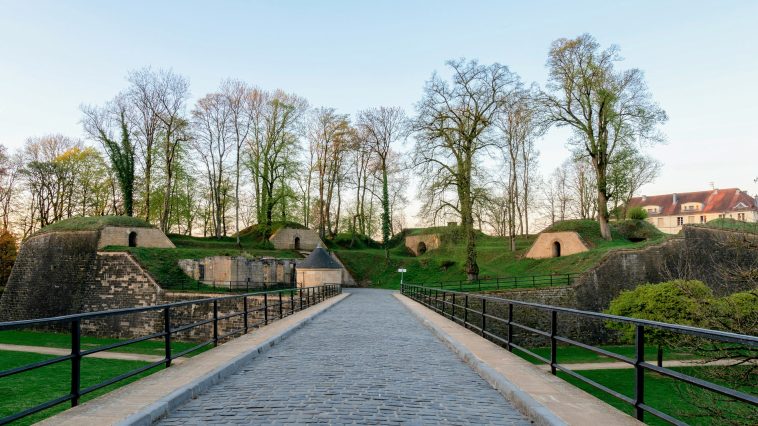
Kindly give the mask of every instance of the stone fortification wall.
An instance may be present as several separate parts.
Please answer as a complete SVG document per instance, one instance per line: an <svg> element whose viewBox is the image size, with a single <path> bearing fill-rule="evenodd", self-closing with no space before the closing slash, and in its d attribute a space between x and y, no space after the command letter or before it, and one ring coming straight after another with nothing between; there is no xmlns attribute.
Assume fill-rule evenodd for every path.
<svg viewBox="0 0 758 426"><path fill-rule="evenodd" d="M301 250L310 251L314 249L319 245L326 247L314 230L306 229L281 228L270 237L269 241L273 244L276 249L285 250ZM298 246L295 245L297 241Z"/></svg>
<svg viewBox="0 0 758 426"><path fill-rule="evenodd" d="M272 284L279 283L295 283L294 273L296 261L292 259L281 259L267 258L249 259L244 257L214 256L198 260L192 259L184 259L179 261L179 266L188 276L205 283L231 283L232 287L245 288L247 282Z"/></svg>
<svg viewBox="0 0 758 426"><path fill-rule="evenodd" d="M427 234L423 235L414 235L405 237L405 245L416 257L427 251L439 248L441 244L441 240L439 234Z"/></svg>
<svg viewBox="0 0 758 426"><path fill-rule="evenodd" d="M73 232L47 233L31 237L22 245L11 273L6 288L0 300L0 321L5 321L57 316L80 312L89 287L97 271L97 255L96 251L99 235L97 231Z"/></svg>
<svg viewBox="0 0 758 426"><path fill-rule="evenodd" d="M107 246L129 246L129 236L132 232L136 234L136 247L142 247L165 248L174 248L175 246L161 230L155 228L139 227L119 227L110 226L103 228L100 232L100 237L97 248L103 248Z"/></svg>

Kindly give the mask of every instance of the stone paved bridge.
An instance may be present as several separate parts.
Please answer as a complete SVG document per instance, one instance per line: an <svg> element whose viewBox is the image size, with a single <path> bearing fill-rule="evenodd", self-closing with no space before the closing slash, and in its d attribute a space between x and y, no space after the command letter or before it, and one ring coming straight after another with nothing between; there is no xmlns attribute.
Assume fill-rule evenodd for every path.
<svg viewBox="0 0 758 426"><path fill-rule="evenodd" d="M487 424L531 424L511 404L453 353L387 291L362 289L351 291L352 295L323 314L238 372L177 409L159 424L168 425L221 423L242 424L303 423L334 423Z"/></svg>

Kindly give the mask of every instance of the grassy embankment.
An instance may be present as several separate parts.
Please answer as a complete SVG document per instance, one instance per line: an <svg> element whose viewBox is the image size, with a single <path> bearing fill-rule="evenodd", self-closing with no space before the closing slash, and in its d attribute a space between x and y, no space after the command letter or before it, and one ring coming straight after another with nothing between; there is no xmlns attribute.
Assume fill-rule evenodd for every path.
<svg viewBox="0 0 758 426"><path fill-rule="evenodd" d="M537 236L520 237L516 239L516 252L510 251L508 239L480 234L477 239L477 259L480 269L480 278L503 276L516 276L562 274L583 272L593 266L609 251L618 249L637 248L663 241L666 237L647 223L632 223L627 221L613 224L613 241L602 240L597 222L586 220L574 220L557 223L548 231L576 231L592 249L586 252L563 257L543 259L528 259L523 257ZM456 235L456 228L433 228L406 230L409 235L440 232L443 241L442 246L417 257L412 255L405 247L402 236L395 238L389 252L389 263L385 263L383 249L362 244L355 248L347 248L344 237L332 247L356 280L371 282L373 286L384 288L399 288L399 268L407 269L404 279L406 283L462 280L466 278L465 269L466 250L462 239ZM637 239L645 236L645 241L634 242L628 238Z"/></svg>

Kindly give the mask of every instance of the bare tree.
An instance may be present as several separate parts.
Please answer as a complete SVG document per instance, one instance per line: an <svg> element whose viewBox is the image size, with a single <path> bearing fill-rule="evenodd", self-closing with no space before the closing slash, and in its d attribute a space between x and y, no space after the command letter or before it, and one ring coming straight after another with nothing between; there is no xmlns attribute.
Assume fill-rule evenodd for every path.
<svg viewBox="0 0 758 426"><path fill-rule="evenodd" d="M192 112L193 137L192 144L194 149L198 152L200 160L205 166L212 202L213 228L215 237L219 238L223 235L222 220L224 212L223 193L228 157L232 152L235 141L234 130L232 124L232 114L226 95L221 93L211 93L198 100L196 105Z"/></svg>
<svg viewBox="0 0 758 426"><path fill-rule="evenodd" d="M462 228L466 241L466 272L469 280L478 279L479 269L476 259L476 235L474 229L474 205L485 193L477 188L477 180L482 169L480 158L488 148L495 146L496 140L492 134L492 124L499 110L503 93L507 93L515 82L515 78L508 68L497 63L487 66L481 65L474 61L461 60L447 62L452 72L452 82L445 81L435 73L425 86L423 97L417 105L418 115L415 121L416 141L414 161L422 178L422 189L426 190L428 198L438 198L440 208L450 208L460 215ZM439 196L449 190L454 190L457 202L445 201Z"/></svg>
<svg viewBox="0 0 758 426"><path fill-rule="evenodd" d="M376 156L379 172L381 173L382 187L381 203L382 207L382 241L385 252L385 260L389 262L389 253L387 245L391 232L390 200L388 178L388 158L392 145L407 136L409 128L409 122L403 110L398 107L380 107L363 110L359 112L356 126L365 138L369 151Z"/></svg>
<svg viewBox="0 0 758 426"><path fill-rule="evenodd" d="M320 237L324 239L328 231L331 237L337 231L331 227L331 206L339 176L342 172L343 162L353 132L346 115L339 114L332 108L317 108L312 114L309 120L308 131L308 138L311 142L310 146L315 151L316 165L316 171L318 179L318 224Z"/></svg>
<svg viewBox="0 0 758 426"><path fill-rule="evenodd" d="M507 179L507 190L503 193L507 197L508 219L508 232L512 252L516 250L516 219L519 219L521 233L528 232L528 211L530 198L531 180L531 174L536 155L534 141L544 130L543 122L532 92L523 88L518 82L514 89L502 95L501 111L496 118L496 124L502 133L502 146L508 174Z"/></svg>
<svg viewBox="0 0 758 426"><path fill-rule="evenodd" d="M549 74L548 92L543 92L542 99L549 111L551 121L559 126L570 126L574 131L573 144L577 150L590 159L596 175L598 207L598 220L603 238L611 240L608 206L609 195L608 170L611 160L616 152L624 147L631 148L642 142L654 142L663 139L656 127L667 120L665 112L653 102L644 80L643 73L638 69L616 71L613 65L620 60L616 45L602 51L593 36L585 34L573 39L558 39L552 44L547 63Z"/></svg>
<svg viewBox="0 0 758 426"><path fill-rule="evenodd" d="M129 116L137 145L141 151L141 156L136 157L143 163L143 174L142 178L144 189L144 216L146 221L150 222L152 181L153 176L155 141L159 137L160 121L157 114L159 108L155 82L155 74L148 67L140 70L131 72L127 78L131 85L125 94L132 107Z"/></svg>
<svg viewBox="0 0 758 426"><path fill-rule="evenodd" d="M160 149L162 156L165 178L164 194L160 218L161 231L168 233L169 229L171 198L173 187L174 169L181 144L189 140L188 129L188 122L184 115L187 100L189 96L189 83L185 78L170 71L162 70L153 75L153 87L155 103L152 104L153 113L160 122L159 133L161 137Z"/></svg>
<svg viewBox="0 0 758 426"><path fill-rule="evenodd" d="M224 94L230 116L231 135L234 141L235 155L235 228L237 243L238 247L240 244L240 181L242 150L246 143L253 127L253 119L257 101L256 90L251 88L246 84L240 81L228 80L222 83L222 93Z"/></svg>

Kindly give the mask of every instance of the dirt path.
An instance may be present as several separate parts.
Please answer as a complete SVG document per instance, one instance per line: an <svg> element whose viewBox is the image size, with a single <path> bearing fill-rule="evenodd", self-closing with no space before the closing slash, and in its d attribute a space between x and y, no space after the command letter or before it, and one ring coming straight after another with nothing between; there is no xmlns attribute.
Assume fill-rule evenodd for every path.
<svg viewBox="0 0 758 426"><path fill-rule="evenodd" d="M163 356L132 353L115 352L105 351L87 355L87 357L105 359L132 361L157 362L163 360ZM70 349L48 347L7 344L0 344L0 351L26 352L50 355L67 355L71 353ZM172 361L172 363L180 363L185 360L181 358Z"/></svg>
<svg viewBox="0 0 758 426"><path fill-rule="evenodd" d="M633 365L622 362L607 362L589 363L570 363L566 364L562 363L560 365L571 370L593 370L616 369L621 369L634 368ZM718 360L709 362L695 359L697 360L677 360L663 361L663 367L695 367L706 366L733 365L735 361L729 360ZM549 371L551 368L547 365L538 365L541 369ZM653 365L656 361L647 361Z"/></svg>

